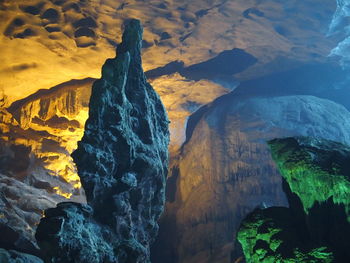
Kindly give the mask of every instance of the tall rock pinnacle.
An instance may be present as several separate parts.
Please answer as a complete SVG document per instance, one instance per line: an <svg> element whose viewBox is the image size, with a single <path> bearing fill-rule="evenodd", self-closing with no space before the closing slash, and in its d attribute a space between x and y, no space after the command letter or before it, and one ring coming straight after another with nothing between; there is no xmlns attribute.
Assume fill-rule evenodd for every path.
<svg viewBox="0 0 350 263"><path fill-rule="evenodd" d="M141 263L149 262L149 248L158 231L157 221L163 210L165 199L164 195L168 161L168 146L169 138L167 114L157 94L146 80L141 63L142 26L138 20L130 20L126 26L122 41L117 50L117 57L106 61L102 69L102 78L94 82L89 107L89 117L86 123L84 136L72 156L77 165L79 175L87 197L88 205L69 203L59 203L56 208L48 209L38 228L36 236L39 245L49 262L102 262L137 262Z"/></svg>

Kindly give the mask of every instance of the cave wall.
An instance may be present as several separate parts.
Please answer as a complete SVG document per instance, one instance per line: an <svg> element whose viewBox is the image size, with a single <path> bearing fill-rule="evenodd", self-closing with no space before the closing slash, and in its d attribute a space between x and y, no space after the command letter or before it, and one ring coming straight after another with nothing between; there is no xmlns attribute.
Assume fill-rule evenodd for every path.
<svg viewBox="0 0 350 263"><path fill-rule="evenodd" d="M236 232L242 219L257 207L288 206L282 187L281 177L271 157L266 141L278 137L297 135L309 135L336 140L346 143L350 143L350 113L345 107L331 101L311 96L239 97L234 92L220 98L206 108L191 116L187 128L187 140L178 159L174 161L172 170L173 174L168 180L173 199L168 201L166 213L162 220L159 240L154 249L154 263L163 261L172 262L225 262L237 260L242 254L239 247L235 243ZM172 237L167 234L171 228Z"/></svg>

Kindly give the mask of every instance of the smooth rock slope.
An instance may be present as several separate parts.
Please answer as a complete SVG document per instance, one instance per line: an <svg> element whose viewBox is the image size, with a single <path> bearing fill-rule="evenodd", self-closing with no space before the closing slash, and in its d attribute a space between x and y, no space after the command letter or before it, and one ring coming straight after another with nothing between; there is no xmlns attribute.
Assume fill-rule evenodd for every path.
<svg viewBox="0 0 350 263"><path fill-rule="evenodd" d="M82 185L85 190L88 204L84 205L70 202L58 204L56 208L46 210L36 233L38 243L48 261L61 262L140 262L149 262L149 247L158 232L157 220L162 212L165 200L165 186L168 162L168 148L169 138L167 114L158 96L146 79L142 69L141 54L142 28L138 20L132 20L126 25L121 44L117 47L117 57L106 61L102 69L102 78L94 82L89 107L89 117L86 123L83 139L78 143L78 148L72 155L77 166Z"/></svg>

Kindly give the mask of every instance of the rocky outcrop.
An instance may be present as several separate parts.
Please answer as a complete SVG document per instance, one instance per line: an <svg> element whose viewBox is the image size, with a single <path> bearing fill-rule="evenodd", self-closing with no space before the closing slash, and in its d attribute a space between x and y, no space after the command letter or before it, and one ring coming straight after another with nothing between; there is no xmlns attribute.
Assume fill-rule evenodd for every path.
<svg viewBox="0 0 350 263"><path fill-rule="evenodd" d="M38 243L47 261L64 262L136 262L140 263L149 262L150 253L149 248L158 231L157 221L163 210L165 199L165 185L167 172L169 132L166 112L158 96L145 78L141 64L141 54L142 28L138 20L132 20L126 25L121 44L117 47L117 57L106 61L102 69L102 78L94 82L89 107L89 117L86 123L84 136L72 156L77 165L79 175L86 194L88 204L62 203L55 208L46 210L36 233Z"/></svg>
<svg viewBox="0 0 350 263"><path fill-rule="evenodd" d="M250 214L243 222L238 233L238 239L242 245L247 262L273 262L278 259L287 262L347 262L350 257L348 246L350 242L350 218L349 214L350 198L350 147L332 141L307 137L276 139L269 142L272 154L283 177L284 189L288 198L290 208L273 207L266 209L259 209Z"/></svg>
<svg viewBox="0 0 350 263"><path fill-rule="evenodd" d="M63 117L67 118L66 123L67 126L69 120L74 120L79 121L79 115L82 115L81 111L88 111L88 105L91 92L91 85L95 79L89 78L79 80L73 80L65 82L50 89L40 90L21 100L15 101L8 109L18 122L23 129L28 129L35 123L39 124L44 123L47 125L53 124L55 118ZM62 126L56 126L62 129Z"/></svg>
<svg viewBox="0 0 350 263"><path fill-rule="evenodd" d="M47 90L41 90L22 100L17 101L1 111L0 116L1 121L0 128L0 161L3 165L0 169L1 173L13 177L35 188L44 189L51 194L55 193L64 197L84 201L84 197L80 189L80 180L76 172L76 168L70 155L76 148L76 142L81 139L84 131L84 126L88 113L88 104L91 91L92 79L72 80ZM21 165L12 165L16 162Z"/></svg>
<svg viewBox="0 0 350 263"><path fill-rule="evenodd" d="M3 209L4 218L0 218L0 222L5 222L34 244L35 242L34 233L42 215L42 211L68 199L75 202L85 202L85 196L78 177L75 165L70 155L83 135L84 131L84 124L88 116L88 107L92 83L96 80L90 78L81 80L72 80L46 90L41 90L24 99L15 102L8 106L4 98L0 95L0 186L3 191L3 198L11 204ZM201 106L209 102L228 91L217 84L205 80L194 82L175 74L152 80L151 84L161 97L164 105L168 112L171 123L169 127L171 137L169 150L174 156L184 140L186 120L189 115Z"/></svg>
<svg viewBox="0 0 350 263"><path fill-rule="evenodd" d="M17 251L13 250L7 250L0 248L0 262L7 263L43 263L43 261L39 258L32 255L21 253Z"/></svg>
<svg viewBox="0 0 350 263"><path fill-rule="evenodd" d="M48 193L45 189L41 189L38 187L31 186L16 179L0 174L0 187L1 191L0 196L0 231L3 235L0 235L0 247L8 249L12 249L36 255L39 255L39 250L35 244L34 236L36 227L42 216L42 210L55 206L56 203L65 199L63 198L55 198L54 193Z"/></svg>
<svg viewBox="0 0 350 263"><path fill-rule="evenodd" d="M292 192L297 195L300 199L306 213L308 213L317 203L321 204L329 200L336 204L344 206L349 223L350 221L350 147L343 145L339 143L315 138L301 138L294 138L276 139L269 142L273 158L277 164L279 170L289 186Z"/></svg>
<svg viewBox="0 0 350 263"><path fill-rule="evenodd" d="M88 114L88 105L92 82L91 78L83 80L74 80L47 90L42 90L22 100L16 102L9 106L4 97L0 95L0 187L1 191L0 200L0 224L10 228L12 233L1 237L2 247L23 251L23 244L31 244L31 252L38 250L34 236L36 228L44 210L66 200L66 198L78 202L85 202L85 195L80 186L80 180L77 174L75 165L69 154L76 148L76 142L82 137L84 130L84 124ZM14 242L13 236L17 240L22 242Z"/></svg>
<svg viewBox="0 0 350 263"><path fill-rule="evenodd" d="M229 92L229 89L223 87L211 81L206 80L192 81L176 73L171 75L165 75L151 80L151 84L159 95L167 111L170 122L169 126L170 136L169 153L171 158L177 156L182 145L185 140L185 134L187 121L190 115L203 106L211 102L217 98Z"/></svg>
<svg viewBox="0 0 350 263"><path fill-rule="evenodd" d="M46 90L41 90L24 99L14 102L6 109L12 116L16 124L7 123L3 133L0 137L0 145L13 155L22 153L15 148L24 148L28 149L28 154L27 159L31 159L21 172L21 177L29 181L43 181L49 183L48 191L54 192L67 198L83 201L84 199L80 190L80 180L77 174L75 165L70 155L77 147L76 143L83 135L84 129L84 125L88 115L88 105L93 79L87 79L70 81ZM6 172L7 174L11 173L17 176L18 172L9 167ZM9 153L2 154L7 158L14 158ZM54 178L59 179L52 183ZM13 159L25 159L23 158L15 158Z"/></svg>
<svg viewBox="0 0 350 263"><path fill-rule="evenodd" d="M245 218L238 232L238 239L241 243L244 252L246 263L253 263L285 262L302 263L307 263L311 262L324 263L339 262L334 260L334 255L330 249L320 244L313 243L308 240L308 233L299 233L304 230L305 225L293 219L297 216L291 212L288 208L282 207L272 207L274 208L260 209L256 210ZM338 261L342 263L347 261Z"/></svg>
<svg viewBox="0 0 350 263"><path fill-rule="evenodd" d="M154 248L154 262L211 262L235 262L240 254L235 245L235 235L242 219L257 207L286 206L287 202L281 186L281 177L271 157L265 141L278 137L298 135L311 135L350 143L350 113L342 106L330 101L309 96L253 97L237 96L234 92L224 96L190 116L187 127L187 141L179 158L174 165L167 185L168 197L167 210L161 222L159 241Z"/></svg>

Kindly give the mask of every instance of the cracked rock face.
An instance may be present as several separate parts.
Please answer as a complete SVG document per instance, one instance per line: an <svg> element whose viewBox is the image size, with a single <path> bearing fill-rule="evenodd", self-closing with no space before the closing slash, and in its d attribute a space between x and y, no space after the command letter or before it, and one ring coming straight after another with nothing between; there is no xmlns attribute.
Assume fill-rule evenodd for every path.
<svg viewBox="0 0 350 263"><path fill-rule="evenodd" d="M88 204L62 203L55 208L46 210L37 231L36 237L39 245L45 255L47 262L149 262L149 246L156 236L158 229L157 221L163 209L165 199L164 195L168 161L168 150L169 136L167 115L159 98L144 76L141 63L141 54L142 28L138 20L131 20L126 26L122 41L117 50L117 57L106 61L102 69L102 78L94 82L89 108L89 118L86 123L84 136L72 156L77 165L78 173L85 190Z"/></svg>

